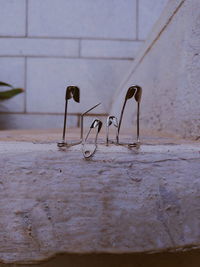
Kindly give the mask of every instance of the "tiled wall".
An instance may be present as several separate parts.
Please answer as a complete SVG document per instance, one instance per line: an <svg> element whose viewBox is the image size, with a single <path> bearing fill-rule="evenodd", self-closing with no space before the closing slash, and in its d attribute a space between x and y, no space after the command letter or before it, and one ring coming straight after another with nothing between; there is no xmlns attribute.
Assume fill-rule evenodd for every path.
<svg viewBox="0 0 200 267"><path fill-rule="evenodd" d="M0 102L0 128L38 128L61 127L64 102L63 98L66 85L75 84L81 88L81 104L71 104L68 111L74 114L80 113L92 105L102 101L102 105L95 112L100 114L109 112L112 95L123 79L139 49L168 0L36 0L0 0L0 80L26 88L25 93L5 102ZM76 116L71 116L70 125L76 125L77 121Z"/></svg>

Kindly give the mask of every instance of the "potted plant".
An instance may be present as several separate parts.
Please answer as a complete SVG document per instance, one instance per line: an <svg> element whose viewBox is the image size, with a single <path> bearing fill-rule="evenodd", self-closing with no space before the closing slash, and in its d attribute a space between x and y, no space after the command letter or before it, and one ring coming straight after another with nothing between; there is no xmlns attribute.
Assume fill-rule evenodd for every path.
<svg viewBox="0 0 200 267"><path fill-rule="evenodd" d="M0 91L0 101L6 100L14 96L23 92L25 90L21 88L15 88L11 85L7 83L3 82L0 81L0 87L6 87L10 88L8 90Z"/></svg>

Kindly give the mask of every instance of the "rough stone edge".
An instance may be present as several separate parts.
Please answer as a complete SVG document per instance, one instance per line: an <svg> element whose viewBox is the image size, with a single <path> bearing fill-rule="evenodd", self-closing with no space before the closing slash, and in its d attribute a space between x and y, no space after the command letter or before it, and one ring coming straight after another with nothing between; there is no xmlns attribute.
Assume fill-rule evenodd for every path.
<svg viewBox="0 0 200 267"><path fill-rule="evenodd" d="M98 144L97 152L103 154L117 153L124 154L132 154L132 151L136 151L142 153L152 153L156 154L159 153L163 154L172 153L176 154L187 153L200 153L200 143L193 143L177 144L173 144L160 144L156 145L152 144L143 144L140 148L136 148L130 149L126 146L116 145L112 145L106 146L106 144ZM0 154L10 154L14 155L28 153L37 152L41 152L48 153L46 152L66 151L71 153L82 152L82 145L80 144L66 148L58 148L56 143L51 141L46 143L42 142L41 143L25 141L0 141Z"/></svg>

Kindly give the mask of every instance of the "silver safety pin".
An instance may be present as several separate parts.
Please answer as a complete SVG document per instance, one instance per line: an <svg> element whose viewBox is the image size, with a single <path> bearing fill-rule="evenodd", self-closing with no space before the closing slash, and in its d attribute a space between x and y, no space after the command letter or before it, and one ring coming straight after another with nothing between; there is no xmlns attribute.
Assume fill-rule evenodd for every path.
<svg viewBox="0 0 200 267"><path fill-rule="evenodd" d="M118 126L118 121L116 117L114 116L109 116L107 117L106 126L106 143L107 147L109 144L109 140L110 142L109 137L109 127L112 125L114 125L116 129L116 143L118 143L118 128L119 124Z"/></svg>
<svg viewBox="0 0 200 267"><path fill-rule="evenodd" d="M95 119L92 123L88 132L85 139L82 144L82 151L85 158L89 158L94 155L95 151L96 153L97 145L97 141L98 135L102 127L102 123L99 119ZM86 144L87 145L86 142L90 134L92 129L95 129L96 127L96 133L95 137L94 144L92 144L92 149L90 148L91 149L86 148ZM91 148L91 144L88 145L90 145Z"/></svg>

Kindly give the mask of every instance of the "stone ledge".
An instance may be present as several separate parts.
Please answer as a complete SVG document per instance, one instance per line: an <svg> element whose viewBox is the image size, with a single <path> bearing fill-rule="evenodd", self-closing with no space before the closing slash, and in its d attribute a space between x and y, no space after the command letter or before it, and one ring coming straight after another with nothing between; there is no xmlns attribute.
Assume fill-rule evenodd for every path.
<svg viewBox="0 0 200 267"><path fill-rule="evenodd" d="M57 149L56 144L52 141L57 135L56 131L48 142L27 142L27 137L21 142L11 141L0 141L0 170L0 213L1 217L0 244L0 260L7 263L32 263L47 259L58 253L126 253L172 251L190 249L200 246L199 232L200 216L199 208L200 188L199 170L200 162L200 145L194 142L187 144L143 145L140 150L129 150L123 147L105 146L99 145L96 155L89 161L84 160L79 147L64 152ZM71 135L77 135L72 130Z"/></svg>

